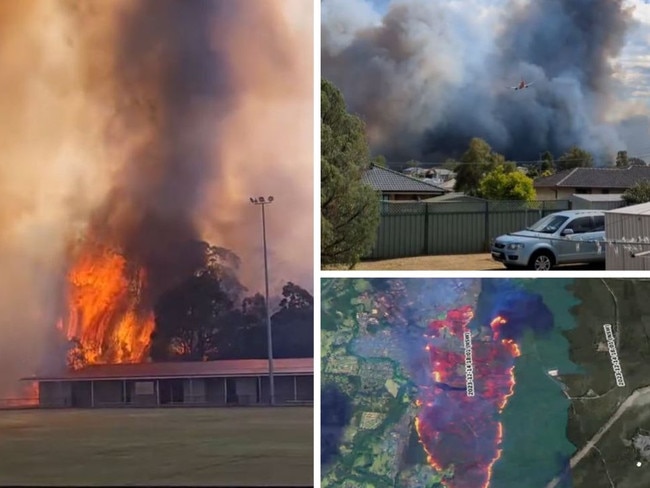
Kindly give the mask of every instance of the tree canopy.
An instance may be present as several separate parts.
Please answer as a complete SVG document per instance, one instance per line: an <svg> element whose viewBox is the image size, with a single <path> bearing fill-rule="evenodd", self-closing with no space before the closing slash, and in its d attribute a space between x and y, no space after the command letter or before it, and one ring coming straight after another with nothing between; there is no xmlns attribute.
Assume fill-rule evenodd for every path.
<svg viewBox="0 0 650 488"><path fill-rule="evenodd" d="M204 265L176 286L159 297L155 306L155 328L152 338L150 354L153 361L167 361L171 360L196 361L219 359L250 359L267 357L266 309L264 297L260 293L245 297L246 290L237 279L233 266L239 259L229 251L203 243L205 259ZM282 296L277 299L271 319L273 334L274 357L313 357L313 298L310 292L289 281L283 287Z"/></svg>
<svg viewBox="0 0 650 488"><path fill-rule="evenodd" d="M536 194L533 184L533 180L521 172L507 165L498 165L484 176L480 181L478 194L483 198L491 200L508 200L531 201L535 200Z"/></svg>
<svg viewBox="0 0 650 488"><path fill-rule="evenodd" d="M555 165L558 171L582 167L593 167L593 156L587 151L576 146L573 146L568 150L557 160Z"/></svg>
<svg viewBox="0 0 650 488"><path fill-rule="evenodd" d="M360 118L348 113L341 92L329 81L321 79L321 264L345 264L351 266L357 263L364 254L370 251L374 244L379 218L379 198L373 189L362 182L362 176L370 166L370 156L363 123Z"/></svg>
<svg viewBox="0 0 650 488"><path fill-rule="evenodd" d="M469 195L478 195L479 185L483 176L498 165L505 163L505 158L501 155L493 151L489 144L481 138L472 138L468 148L462 156L456 169L456 181L454 191L463 192Z"/></svg>
<svg viewBox="0 0 650 488"><path fill-rule="evenodd" d="M644 180L639 182L635 185L627 190L623 193L622 197L625 202L630 205L643 203L650 202L650 181Z"/></svg>

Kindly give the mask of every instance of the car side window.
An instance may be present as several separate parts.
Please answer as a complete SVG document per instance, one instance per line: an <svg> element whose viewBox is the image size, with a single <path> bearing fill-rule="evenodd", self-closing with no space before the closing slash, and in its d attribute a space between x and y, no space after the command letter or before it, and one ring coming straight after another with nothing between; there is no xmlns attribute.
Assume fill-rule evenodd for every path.
<svg viewBox="0 0 650 488"><path fill-rule="evenodd" d="M594 216L593 219L594 223L593 224L594 228L593 228L592 232L597 232L604 231L604 216L600 215L601 216Z"/></svg>
<svg viewBox="0 0 650 488"><path fill-rule="evenodd" d="M571 229L574 234L580 234L592 231L594 227L593 222L591 217L579 217L570 222L566 227L566 229Z"/></svg>

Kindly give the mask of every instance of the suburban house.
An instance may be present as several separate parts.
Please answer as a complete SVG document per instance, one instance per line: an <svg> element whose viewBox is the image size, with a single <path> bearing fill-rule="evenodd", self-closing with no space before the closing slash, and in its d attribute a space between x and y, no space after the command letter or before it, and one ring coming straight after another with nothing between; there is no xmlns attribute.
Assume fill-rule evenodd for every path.
<svg viewBox="0 0 650 488"><path fill-rule="evenodd" d="M537 178L533 183L539 200L569 200L574 194L621 194L637 183L644 180L650 181L650 166L631 166L627 168L576 168L559 172L549 176Z"/></svg>
<svg viewBox="0 0 650 488"><path fill-rule="evenodd" d="M373 164L364 174L362 178L363 182L370 186L381 194L381 199L385 201L418 201L444 194L447 190L435 185L390 169L384 168Z"/></svg>

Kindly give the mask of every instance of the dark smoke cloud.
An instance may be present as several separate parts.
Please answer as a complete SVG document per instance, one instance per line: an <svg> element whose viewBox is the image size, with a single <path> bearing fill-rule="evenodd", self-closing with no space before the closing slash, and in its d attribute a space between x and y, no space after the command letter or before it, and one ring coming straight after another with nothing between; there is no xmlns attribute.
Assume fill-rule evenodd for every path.
<svg viewBox="0 0 650 488"><path fill-rule="evenodd" d="M195 0L189 2L152 0L136 2L132 10L125 14L121 23L115 60L114 96L116 113L111 136L117 138L144 131L142 139L131 151L124 165L117 174L104 204L94 216L92 235L102 242L109 242L124 250L128 259L144 266L148 273L151 288L147 291L154 297L171 286L174 280L190 272L202 260L200 255L191 255L188 243L202 239L195 218L211 179L218 168L211 153L213 140L205 135L205 126L216 128L236 100L237 88L233 83L228 53L219 48L223 30L216 25L224 17L236 23L241 4L227 1ZM220 137L216 130L213 137Z"/></svg>
<svg viewBox="0 0 650 488"><path fill-rule="evenodd" d="M624 44L626 31L633 23L630 10L624 8L622 0L543 0L532 2L509 0L494 2L429 2L422 0L394 0L382 17L365 2L353 2L347 19L340 11L346 8L339 0L323 0L322 74L342 89L351 110L365 118L372 147L390 160L434 159L460 156L473 136L485 138L496 150L513 159L537 159L542 151L550 150L557 156L576 143L603 158L625 148L616 122L610 122L613 112L619 117L622 104L615 96L619 89L611 63L619 54ZM510 90L522 77L535 84L520 93Z"/></svg>

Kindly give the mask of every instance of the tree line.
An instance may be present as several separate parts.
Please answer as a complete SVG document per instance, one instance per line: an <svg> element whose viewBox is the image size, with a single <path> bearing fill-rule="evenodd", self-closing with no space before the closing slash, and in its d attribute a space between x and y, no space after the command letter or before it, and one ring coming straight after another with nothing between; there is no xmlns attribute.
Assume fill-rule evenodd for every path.
<svg viewBox="0 0 650 488"><path fill-rule="evenodd" d="M197 269L178 284L158 298L154 308L155 328L152 334L149 354L152 361L202 361L222 359L261 359L268 358L265 297L258 293L246 297L246 290L237 277L238 257L229 250L204 243L199 243L203 250L203 261ZM271 307L273 353L275 358L290 358L313 357L313 297L307 290L292 282L287 282L283 287L281 297ZM78 356L82 356L81 344L74 340L71 346Z"/></svg>

